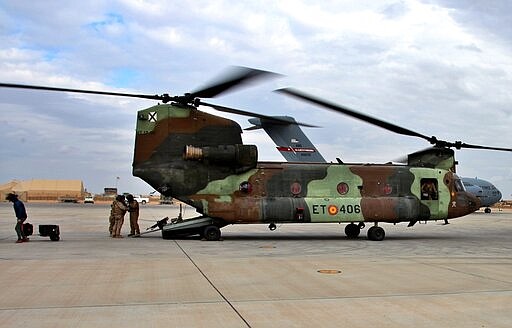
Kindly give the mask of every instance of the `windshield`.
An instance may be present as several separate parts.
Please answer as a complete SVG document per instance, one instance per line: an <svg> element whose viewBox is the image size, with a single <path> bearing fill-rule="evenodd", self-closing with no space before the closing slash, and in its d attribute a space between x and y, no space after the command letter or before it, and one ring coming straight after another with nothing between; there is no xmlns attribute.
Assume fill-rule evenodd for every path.
<svg viewBox="0 0 512 328"><path fill-rule="evenodd" d="M459 177L455 176L454 184L455 188L456 191L458 192L462 191L466 191L464 185L460 179Z"/></svg>

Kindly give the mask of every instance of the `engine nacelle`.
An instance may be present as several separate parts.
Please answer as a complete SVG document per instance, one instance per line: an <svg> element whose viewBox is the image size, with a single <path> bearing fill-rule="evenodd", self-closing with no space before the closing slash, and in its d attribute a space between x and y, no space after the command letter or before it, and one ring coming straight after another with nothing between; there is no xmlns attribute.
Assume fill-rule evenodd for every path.
<svg viewBox="0 0 512 328"><path fill-rule="evenodd" d="M184 151L183 158L186 160L190 160L203 161L209 164L224 165L240 168L252 168L256 167L258 154L256 145L249 145L237 144L235 145L225 145L213 146L197 147L189 145L186 146Z"/></svg>

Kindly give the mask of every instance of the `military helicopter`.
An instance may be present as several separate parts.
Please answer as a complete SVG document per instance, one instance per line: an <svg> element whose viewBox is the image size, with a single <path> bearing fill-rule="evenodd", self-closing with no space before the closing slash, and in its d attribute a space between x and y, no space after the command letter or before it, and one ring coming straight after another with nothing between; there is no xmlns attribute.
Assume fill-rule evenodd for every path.
<svg viewBox="0 0 512 328"><path fill-rule="evenodd" d="M431 143L432 147L408 155L407 164L367 164L280 162L258 162L257 146L243 144L241 137L242 129L235 121L201 111L198 106L208 106L220 111L254 117L290 125L289 119L272 117L204 102L199 98L211 98L236 87L275 75L271 72L239 67L233 74L201 89L181 96L133 94L1 83L2 87L108 95L160 100L160 104L138 111L132 175L139 177L165 196L173 197L195 208L200 215L194 218L174 220L162 227L162 237L168 239L183 235L198 234L208 240L220 240L221 228L229 224L243 224L266 223L272 231L278 223L346 223L345 234L350 238L357 238L367 223L373 224L366 233L369 240L380 241L385 238L385 230L378 224L407 222L412 225L419 221L449 219L464 216L480 208L479 199L465 191L463 185L455 172L454 149L466 148L511 151L512 149L473 145L460 142L450 142L427 136L314 97L293 89L280 89L279 92L361 120L399 134L422 138ZM305 123L295 123L304 126L313 126Z"/></svg>

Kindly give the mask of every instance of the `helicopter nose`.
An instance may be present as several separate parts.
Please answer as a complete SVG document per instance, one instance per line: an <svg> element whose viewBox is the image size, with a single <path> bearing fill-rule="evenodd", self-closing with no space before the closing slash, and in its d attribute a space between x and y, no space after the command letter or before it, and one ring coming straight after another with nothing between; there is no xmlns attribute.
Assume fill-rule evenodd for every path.
<svg viewBox="0 0 512 328"><path fill-rule="evenodd" d="M466 193L466 196L468 207L471 213L477 210L481 207L481 202L479 198L474 195L470 193Z"/></svg>

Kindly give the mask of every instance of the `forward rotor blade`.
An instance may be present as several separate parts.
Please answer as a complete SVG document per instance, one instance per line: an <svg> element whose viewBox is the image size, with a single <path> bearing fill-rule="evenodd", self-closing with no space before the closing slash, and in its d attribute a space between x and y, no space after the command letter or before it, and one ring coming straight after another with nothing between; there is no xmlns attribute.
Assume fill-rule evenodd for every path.
<svg viewBox="0 0 512 328"><path fill-rule="evenodd" d="M241 86L246 85L259 79L264 79L281 76L279 74L267 71L235 66L231 70L227 75L208 85L200 89L195 91L190 94L190 98L212 98L220 94Z"/></svg>
<svg viewBox="0 0 512 328"><path fill-rule="evenodd" d="M252 117L259 117L257 118L273 121L273 122L288 125L292 123L288 120L282 119L274 117L246 111L229 107L222 106L208 103L201 101L197 104L210 107L220 111L240 115ZM311 127L319 127L317 126L304 123L296 122L296 124L300 126Z"/></svg>
<svg viewBox="0 0 512 328"><path fill-rule="evenodd" d="M170 101L172 98L165 94L163 95L155 95L137 94L114 92L110 92L90 90L64 88L42 86L18 84L0 83L0 87L37 90L52 91L64 92L79 93L89 94L106 95L127 97L142 98L144 99L159 100L166 102Z"/></svg>
<svg viewBox="0 0 512 328"><path fill-rule="evenodd" d="M323 100L291 88L282 88L275 91L312 103L336 112L341 113L360 120L380 127L399 134L423 138L431 143L435 141L435 139L411 130L381 120L358 112L343 106Z"/></svg>
<svg viewBox="0 0 512 328"><path fill-rule="evenodd" d="M197 91L180 96L169 96L168 94L156 95L138 94L115 92L111 92L91 90L64 88L42 86L4 83L0 83L0 87L39 90L77 93L118 96L138 98L162 101L164 103L175 101L184 104L189 104L196 98L211 98L229 90L246 85L259 79L276 77L280 75L272 72L243 67L234 67L228 75L217 81Z"/></svg>

